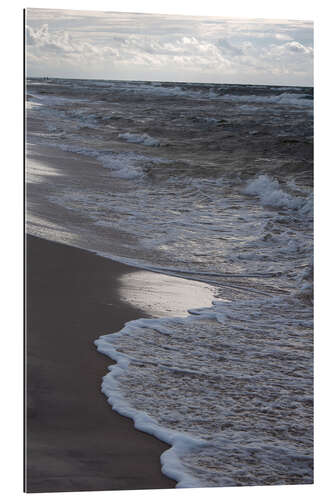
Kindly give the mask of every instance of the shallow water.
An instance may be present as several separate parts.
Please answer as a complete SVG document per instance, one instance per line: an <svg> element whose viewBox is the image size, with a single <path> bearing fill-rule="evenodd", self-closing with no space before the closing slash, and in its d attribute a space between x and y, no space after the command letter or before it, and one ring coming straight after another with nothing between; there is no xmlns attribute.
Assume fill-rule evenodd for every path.
<svg viewBox="0 0 333 500"><path fill-rule="evenodd" d="M103 390L119 411L132 416L138 426L174 446L162 456L163 472L179 480L179 486L213 486L259 484L288 484L312 482L312 258L313 250L312 147L313 121L312 88L143 82L123 82L52 79L46 82L32 78L27 85L27 139L35 155L28 160L28 231L35 235L73 244L149 269L210 284L216 288L216 301L212 306L193 311L188 317L142 320L126 325L121 334L103 337L97 342L98 348L120 363L104 378ZM51 167L35 154L46 147L55 151L59 162Z"/></svg>

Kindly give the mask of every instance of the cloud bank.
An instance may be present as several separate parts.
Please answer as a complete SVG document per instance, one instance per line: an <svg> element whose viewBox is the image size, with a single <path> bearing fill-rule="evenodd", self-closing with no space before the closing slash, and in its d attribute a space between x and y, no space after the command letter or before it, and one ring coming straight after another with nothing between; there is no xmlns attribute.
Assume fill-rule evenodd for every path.
<svg viewBox="0 0 333 500"><path fill-rule="evenodd" d="M40 9L28 9L26 27L27 76L53 76L78 78L152 80L293 85L313 85L313 26L312 22L251 19L226 19L222 18L160 15Z"/></svg>

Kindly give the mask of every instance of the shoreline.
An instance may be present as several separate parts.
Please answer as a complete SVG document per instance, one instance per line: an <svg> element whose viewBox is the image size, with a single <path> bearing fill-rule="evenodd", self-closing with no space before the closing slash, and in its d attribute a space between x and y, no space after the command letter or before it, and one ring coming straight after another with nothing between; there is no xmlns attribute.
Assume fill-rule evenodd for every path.
<svg viewBox="0 0 333 500"><path fill-rule="evenodd" d="M155 422L137 426L135 411L142 409L166 426L199 435L199 430L212 437L202 459L197 449L185 463L198 468L191 470L219 485L252 485L291 481L312 481L312 327L311 304L302 299L311 292L312 221L311 174L311 117L290 103L291 111L287 113L274 92L259 93L277 109L275 119L263 104L257 121L242 102L248 93L249 102L259 98L255 92L241 92L240 101L223 109L228 127L211 129L201 121L203 113L219 123L210 95L207 103L190 103L191 112L178 113L185 101L179 100L174 106L158 100L173 125L187 129L176 138L173 126L164 131L173 148L165 150L166 165L155 148L152 156L142 143L119 141L121 131L130 134L137 121L130 122L132 99L120 99L112 90L107 103L115 96L117 122L109 122L109 105L95 99L105 92L89 88L85 106L54 107L45 87L46 106L29 111L26 159L26 217L29 243L27 297L28 347L28 492L131 490L184 487L177 475L167 471L164 460L173 450L174 442L159 432L149 432ZM189 272L196 270L203 287L219 285L214 304L188 304ZM159 134L160 106L146 108L138 91L134 86L133 103L154 137ZM69 90L63 81L50 95L77 97L77 89ZM129 361L127 374L114 364L123 354ZM185 270L186 279L175 277L172 269L175 262ZM111 357L100 357L95 346L102 337L108 337L101 352ZM116 401L118 387L120 399L133 404L122 412ZM297 117L305 118L296 135L290 132ZM241 124L232 112L240 106L246 110ZM183 328L184 308L194 314ZM267 140L261 143L262 123L267 123ZM255 457L246 455L249 449L260 442ZM276 139L276 122L287 140ZM243 134L247 127L258 137L255 141ZM207 134L199 132L199 141L189 141L204 126ZM160 264L159 274L144 263ZM193 278L193 295L202 293ZM119 414L131 417L127 427ZM290 172L284 162L295 160ZM221 154L221 137L227 141ZM158 322L164 316L176 319ZM147 441L151 434L158 442Z"/></svg>
<svg viewBox="0 0 333 500"><path fill-rule="evenodd" d="M26 379L25 492L49 492L159 489L175 487L176 483L161 473L160 456L169 446L150 435L136 430L131 419L121 416L112 410L101 390L102 377L107 373L111 360L97 352L94 342L100 335L119 331L127 321L150 316L141 310L122 300L119 293L120 281L123 275L135 273L136 269L78 248L49 241L27 234L26 239Z"/></svg>

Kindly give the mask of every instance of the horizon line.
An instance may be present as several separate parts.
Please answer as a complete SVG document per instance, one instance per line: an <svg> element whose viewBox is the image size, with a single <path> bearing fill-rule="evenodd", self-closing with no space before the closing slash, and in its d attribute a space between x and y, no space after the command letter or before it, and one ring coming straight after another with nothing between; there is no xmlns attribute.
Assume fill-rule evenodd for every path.
<svg viewBox="0 0 333 500"><path fill-rule="evenodd" d="M301 87L306 88L314 88L314 84L310 85L299 85L291 84L293 85L283 84L273 84L247 83L207 82L184 81L182 80L151 80L129 79L117 79L95 78L87 78L52 76L53 77L45 76L32 76L26 75L26 80L34 78L39 79L51 79L74 80L102 81L134 82L142 82L165 83L193 84L206 85L239 85L258 86L281 87L293 87L297 88Z"/></svg>

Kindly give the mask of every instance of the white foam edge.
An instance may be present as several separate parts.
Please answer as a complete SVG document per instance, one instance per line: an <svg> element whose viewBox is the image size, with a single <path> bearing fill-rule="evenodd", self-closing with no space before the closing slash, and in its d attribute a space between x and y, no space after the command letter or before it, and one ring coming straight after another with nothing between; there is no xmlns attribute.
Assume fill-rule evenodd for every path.
<svg viewBox="0 0 333 500"><path fill-rule="evenodd" d="M171 448L162 453L160 460L162 473L177 482L176 488L195 488L202 487L201 483L186 470L181 461L180 457L196 448L206 446L206 442L190 435L169 429L160 425L151 417L143 411L134 409L125 398L122 393L117 378L125 374L128 369L131 358L115 349L109 341L127 333L133 326L146 327L149 321L157 322L153 320L139 319L133 321L127 322L124 327L120 332L102 336L94 342L98 351L114 360L117 363L108 367L109 373L103 377L101 389L102 393L106 395L108 402L114 411L121 415L132 419L136 429L153 436L171 446Z"/></svg>

